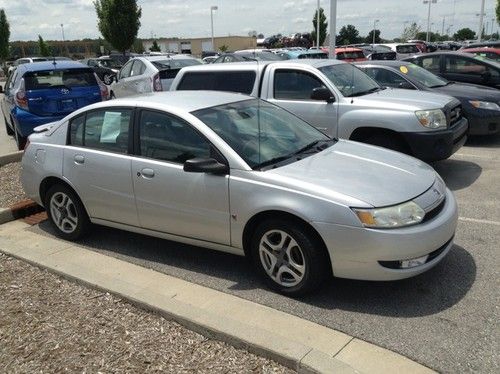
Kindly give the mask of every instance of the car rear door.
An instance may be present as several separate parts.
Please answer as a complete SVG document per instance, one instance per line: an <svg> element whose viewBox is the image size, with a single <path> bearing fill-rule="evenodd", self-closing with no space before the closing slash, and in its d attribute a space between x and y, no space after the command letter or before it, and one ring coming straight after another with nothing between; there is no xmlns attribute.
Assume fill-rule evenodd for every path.
<svg viewBox="0 0 500 374"><path fill-rule="evenodd" d="M488 85L494 87L500 83L499 75L500 75L498 70L474 58L470 58L466 56L446 55L444 58L444 71L443 75L447 80L484 85Z"/></svg>
<svg viewBox="0 0 500 374"><path fill-rule="evenodd" d="M121 68L118 74L118 79L112 86L113 95L118 98L130 95L129 94L129 79L134 60L130 60Z"/></svg>
<svg viewBox="0 0 500 374"><path fill-rule="evenodd" d="M195 157L219 157L211 144L187 122L168 113L142 109L138 114L136 148L137 157L132 160L133 181L139 218L141 226L147 229L200 240L228 245L230 244L229 181L228 176L186 172L182 169L184 162Z"/></svg>
<svg viewBox="0 0 500 374"><path fill-rule="evenodd" d="M88 112L72 119L69 125L68 144L64 151L63 175L75 188L85 206L90 217L103 220L135 226L139 226L131 173L131 157L128 153L130 129L133 115L133 108L126 108L110 107Z"/></svg>
<svg viewBox="0 0 500 374"><path fill-rule="evenodd" d="M23 76L28 104L29 112L39 116L63 116L90 104L98 102L102 100L100 90L93 72L90 68L77 68L75 69L50 70L27 72Z"/></svg>

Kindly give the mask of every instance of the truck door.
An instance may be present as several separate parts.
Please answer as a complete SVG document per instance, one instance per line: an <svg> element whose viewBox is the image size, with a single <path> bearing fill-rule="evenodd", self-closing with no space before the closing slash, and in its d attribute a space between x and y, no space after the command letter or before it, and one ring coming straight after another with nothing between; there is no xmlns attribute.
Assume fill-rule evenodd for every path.
<svg viewBox="0 0 500 374"><path fill-rule="evenodd" d="M321 79L312 73L304 70L285 68L275 68L269 72L271 76L266 85L267 95L261 95L269 101L284 108L293 113L326 134L335 137L337 136L338 110L337 97L335 102L331 103L311 99L312 89L320 87L328 87ZM333 92L331 96L336 96Z"/></svg>

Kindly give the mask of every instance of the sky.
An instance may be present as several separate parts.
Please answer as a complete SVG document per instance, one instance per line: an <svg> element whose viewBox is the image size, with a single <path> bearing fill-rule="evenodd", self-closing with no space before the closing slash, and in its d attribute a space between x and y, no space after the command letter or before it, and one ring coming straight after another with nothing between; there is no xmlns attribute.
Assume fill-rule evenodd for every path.
<svg viewBox="0 0 500 374"><path fill-rule="evenodd" d="M142 9L141 27L138 36L142 38L159 37L209 37L211 32L210 19L210 7L215 5L219 8L214 13L214 36L245 35L254 30L267 36L279 33L286 35L296 32L307 32L312 30L312 20L317 4L317 0L137 0ZM63 31L66 40L99 37L93 0L0 0L0 8L4 9L10 23L11 41L22 40L36 40L39 34L46 40L61 40ZM391 39L400 36L405 26L405 21L415 22L421 26L422 31L426 30L428 5L423 4L423 0L337 0L337 33L341 26L348 24L354 24L363 37L373 28L374 20L379 20L376 28L381 30L381 37ZM439 0L436 4L431 4L431 30L441 32L444 18L444 30L450 29L451 34L461 27L468 27L478 32L481 0ZM484 24L489 23L487 33L489 33L494 15L495 0L486 0ZM325 10L329 20L330 0L320 0L320 4ZM499 26L495 23L493 31L497 31Z"/></svg>

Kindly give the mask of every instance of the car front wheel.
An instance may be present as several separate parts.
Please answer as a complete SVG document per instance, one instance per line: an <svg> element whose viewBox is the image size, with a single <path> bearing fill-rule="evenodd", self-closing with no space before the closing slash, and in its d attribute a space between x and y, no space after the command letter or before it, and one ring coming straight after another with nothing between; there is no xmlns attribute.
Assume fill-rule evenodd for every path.
<svg viewBox="0 0 500 374"><path fill-rule="evenodd" d="M297 222L281 220L268 220L259 225L253 236L251 245L253 261L259 272L264 278L271 288L281 293L291 296L299 296L316 290L323 284L329 274L330 261L321 241L317 236Z"/></svg>
<svg viewBox="0 0 500 374"><path fill-rule="evenodd" d="M90 221L82 203L76 194L68 188L62 185L55 185L49 189L46 196L45 205L48 216L58 236L66 240L76 240L82 237L88 230L90 226Z"/></svg>

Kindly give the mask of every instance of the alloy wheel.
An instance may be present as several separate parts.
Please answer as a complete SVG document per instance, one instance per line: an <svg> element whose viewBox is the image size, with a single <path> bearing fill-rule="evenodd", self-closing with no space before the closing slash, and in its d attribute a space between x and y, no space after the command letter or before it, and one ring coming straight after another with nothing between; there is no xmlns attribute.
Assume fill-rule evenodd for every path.
<svg viewBox="0 0 500 374"><path fill-rule="evenodd" d="M75 231L77 227L78 223L78 216L76 208L74 203L68 195L62 192L57 192L51 197L50 202L50 207L51 215L56 226L63 232L69 234Z"/></svg>

